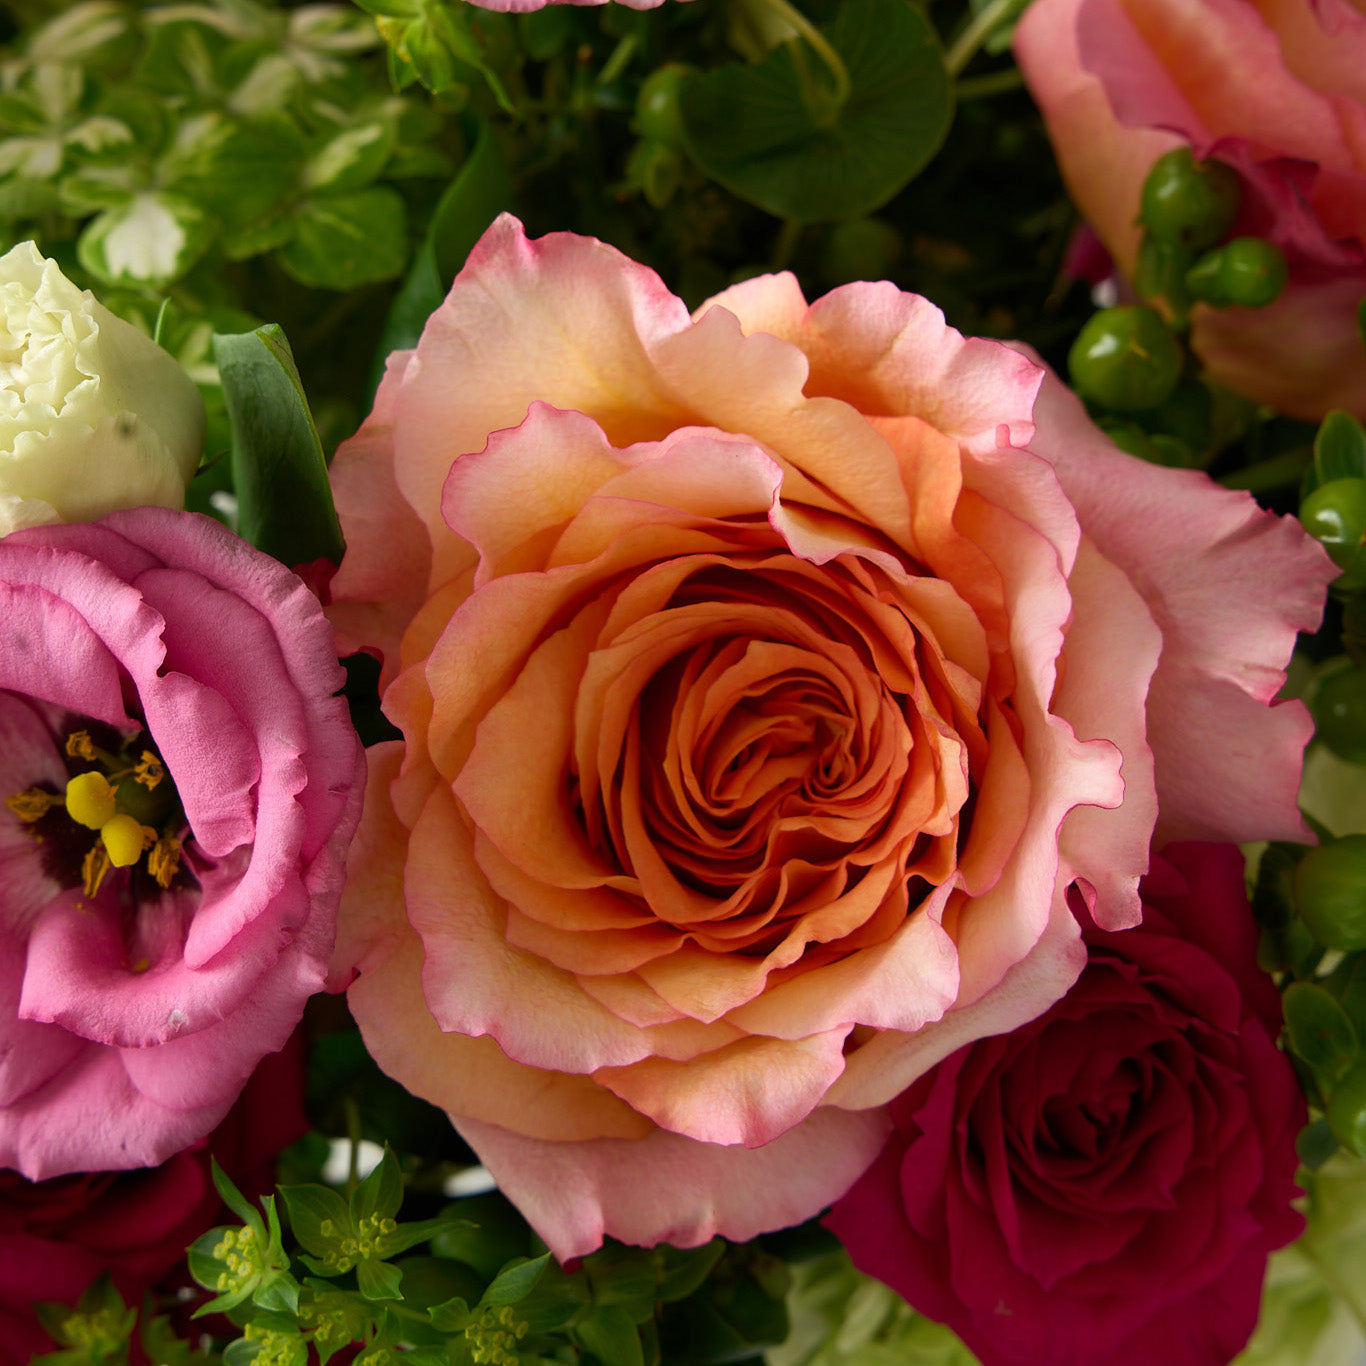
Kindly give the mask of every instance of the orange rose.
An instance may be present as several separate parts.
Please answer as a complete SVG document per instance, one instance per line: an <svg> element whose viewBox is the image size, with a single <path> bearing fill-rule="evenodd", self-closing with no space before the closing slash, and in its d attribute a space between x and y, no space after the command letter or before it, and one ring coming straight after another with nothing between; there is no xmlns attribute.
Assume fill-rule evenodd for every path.
<svg viewBox="0 0 1366 1366"><path fill-rule="evenodd" d="M1296 628L1316 621L1331 566L1301 530L1193 473L1157 469L1117 453L1051 375L1006 346L961 338L928 303L886 285L851 285L808 307L790 275L747 281L690 315L654 275L593 240L558 234L533 244L505 217L486 236L413 352L393 357L370 420L337 457L333 477L348 543L331 613L344 641L384 655L383 703L405 740L377 748L345 906L337 972L379 1065L446 1111L559 1256L591 1250L605 1233L640 1243L744 1237L808 1217L841 1193L874 1157L889 1129L884 1106L915 1076L964 1042L1032 1019L1069 987L1086 956L1066 898L1077 887L1106 927L1134 923L1160 795L1164 835L1229 839L1299 833L1294 791L1308 723L1298 705L1270 708Z"/></svg>
<svg viewBox="0 0 1366 1366"><path fill-rule="evenodd" d="M1070 194L1124 271L1132 270L1141 236L1137 220L1142 184L1157 157L1187 143L1198 157L1215 156L1234 167L1243 185L1242 205L1233 232L1267 237L1286 252L1290 280L1279 300L1264 308L1194 309L1191 344L1216 380L1293 416L1315 420L1335 406L1366 416L1366 358L1357 329L1357 308L1366 297L1366 6L1338 0L1035 0L1018 26L1014 51L1043 115Z"/></svg>

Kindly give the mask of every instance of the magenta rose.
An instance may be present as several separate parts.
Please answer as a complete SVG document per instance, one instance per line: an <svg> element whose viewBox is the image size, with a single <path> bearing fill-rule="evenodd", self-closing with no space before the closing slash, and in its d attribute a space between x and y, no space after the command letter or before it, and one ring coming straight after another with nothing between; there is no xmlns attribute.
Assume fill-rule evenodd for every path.
<svg viewBox="0 0 1366 1366"><path fill-rule="evenodd" d="M1263 309L1194 310L1192 344L1216 379L1293 416L1316 419L1335 406L1366 415L1366 360L1356 326L1357 309L1366 291L1366 6L1347 0L1036 0L1018 26L1016 56L1042 112L1069 191L1123 270L1132 269L1140 239L1136 222L1142 183L1157 156L1184 143L1200 157L1214 155L1237 169L1242 185L1242 207L1233 232L1268 237L1286 252L1290 281L1280 300Z"/></svg>
<svg viewBox="0 0 1366 1366"><path fill-rule="evenodd" d="M1267 1256L1297 1236L1304 1221L1291 1207L1297 1161L1293 1143L1307 1111L1289 1061L1275 1046L1281 1022L1279 994L1256 963L1257 931L1244 893L1242 858L1234 845L1169 845L1142 884L1143 926L1120 932L1099 931L1082 915L1090 959L1075 987L1042 1017L1013 1033L965 1047L916 1082L891 1105L896 1131L875 1163L826 1217L858 1265L894 1288L915 1308L953 1328L986 1366L1047 1362L1062 1366L1206 1366L1230 1360L1255 1327Z"/></svg>
<svg viewBox="0 0 1366 1366"><path fill-rule="evenodd" d="M262 1056L283 1046L322 980L333 944L345 849L357 819L364 759L338 690L343 677L319 602L294 575L208 518L146 507L92 522L19 531L0 541L0 792L9 810L0 810L0 1160L35 1180L65 1173L153 1165L208 1133L221 1120Z"/></svg>
<svg viewBox="0 0 1366 1366"><path fill-rule="evenodd" d="M302 1106L304 1081L302 1040L297 1033L282 1052L266 1056L221 1124L210 1136L173 1155L159 1167L131 1172L75 1174L33 1183L14 1172L0 1172L0 1366L25 1366L31 1355L55 1347L35 1317L34 1303L50 1302L75 1305L88 1284L107 1271L126 1303L133 1305L184 1262L186 1247L221 1218L222 1205L210 1178L211 1155L249 1198L274 1190L276 1158L281 1150L304 1135L308 1127Z"/></svg>

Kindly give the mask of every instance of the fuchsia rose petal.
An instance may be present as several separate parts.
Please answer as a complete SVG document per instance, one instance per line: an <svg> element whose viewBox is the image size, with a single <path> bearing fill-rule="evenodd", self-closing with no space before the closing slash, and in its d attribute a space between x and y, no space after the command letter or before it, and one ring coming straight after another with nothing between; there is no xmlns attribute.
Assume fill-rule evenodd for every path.
<svg viewBox="0 0 1366 1366"><path fill-rule="evenodd" d="M1137 929L1108 934L1084 918L1090 958L1074 989L1042 1016L1012 1034L971 1043L915 1082L890 1107L896 1130L883 1151L826 1218L861 1268L891 1284L914 1308L950 1325L985 1366L1024 1366L1046 1358L1063 1366L1134 1366L1160 1357L1192 1366L1233 1358L1256 1323L1267 1256L1299 1235L1303 1219L1294 1208L1295 1138L1304 1119L1304 1101L1289 1061L1274 1045L1280 1026L1278 994L1256 963L1257 934L1244 889L1241 855L1233 845L1169 845L1144 883L1145 922Z"/></svg>
<svg viewBox="0 0 1366 1366"><path fill-rule="evenodd" d="M82 860L98 838L56 806L31 827L5 830L0 856L17 869L0 894L8 1023L0 1029L0 1161L39 1179L63 1172L153 1164L205 1134L222 1118L261 1056L285 1045L308 996L321 987L331 952L347 842L359 814L364 757L337 691L343 676L320 604L292 574L207 518L150 507L111 515L98 523L54 526L13 533L0 544L0 583L17 605L3 620L4 660L26 659L31 672L5 676L9 694L0 721L17 741L3 770L9 794L43 783L60 795L69 775L107 762L67 756L67 736L98 724L97 747L133 746L112 779L140 793L130 767L143 749L159 758L178 795L168 806L155 791L135 819L160 821L150 839L179 841L179 865L163 890L143 863L108 870L93 896L83 890Z"/></svg>

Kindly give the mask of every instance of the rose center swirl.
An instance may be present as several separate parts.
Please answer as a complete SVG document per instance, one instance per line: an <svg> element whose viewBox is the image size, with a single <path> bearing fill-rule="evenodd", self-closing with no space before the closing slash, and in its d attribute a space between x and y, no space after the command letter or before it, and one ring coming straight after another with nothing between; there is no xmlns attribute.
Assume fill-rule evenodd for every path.
<svg viewBox="0 0 1366 1366"><path fill-rule="evenodd" d="M820 566L776 555L746 571L711 566L692 576L657 610L636 620L591 661L586 675L595 700L580 715L625 715L619 747L605 746L600 732L577 738L578 771L570 773L585 834L595 850L625 872L653 881L661 868L685 890L716 899L716 917L770 926L846 896L876 867L912 906L951 872L971 807L971 778L981 751L980 696L964 695L961 673L946 662L933 638L896 599L896 587L859 568ZM661 908L642 880L642 895L653 914Z"/></svg>

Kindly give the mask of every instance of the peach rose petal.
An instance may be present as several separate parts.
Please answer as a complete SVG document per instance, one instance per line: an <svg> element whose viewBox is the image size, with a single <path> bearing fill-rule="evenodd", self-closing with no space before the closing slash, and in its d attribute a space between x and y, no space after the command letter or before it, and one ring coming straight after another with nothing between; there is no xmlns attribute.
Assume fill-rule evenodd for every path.
<svg viewBox="0 0 1366 1366"><path fill-rule="evenodd" d="M398 490L392 462L378 456L391 445L395 400L412 352L391 353L370 414L356 435L340 447L329 470L334 501L347 526L352 543L329 587L337 604L329 614L336 630L339 653L344 656L367 646L377 651L384 660L380 686L387 686L396 672L403 628L422 604L429 574L430 548L423 524Z"/></svg>
<svg viewBox="0 0 1366 1366"><path fill-rule="evenodd" d="M649 1246L665 1241L677 1247L697 1246L719 1235L739 1242L799 1222L837 1198L874 1159L891 1129L882 1110L852 1112L825 1108L760 1149L705 1144L659 1129L636 1141L544 1142L483 1122L460 1119L460 1129L505 1194L518 1206L561 1262L597 1249L607 1231L623 1242Z"/></svg>
<svg viewBox="0 0 1366 1366"><path fill-rule="evenodd" d="M507 942L504 906L480 875L472 850L472 837L460 821L454 796L438 785L411 832L405 882L410 922L426 948L421 985L429 1009L443 1031L492 1036L510 1057L531 1067L579 1072L636 1061L649 1055L649 1042L639 1029L619 1020L578 990L571 976ZM513 1009L514 1004L531 1000L538 1004L535 1012Z"/></svg>
<svg viewBox="0 0 1366 1366"><path fill-rule="evenodd" d="M751 1036L682 1062L655 1057L628 1067L598 1069L593 1078L661 1127L704 1143L759 1147L776 1139L808 1116L844 1069L842 1048L847 1029L839 1028L792 1041Z"/></svg>

